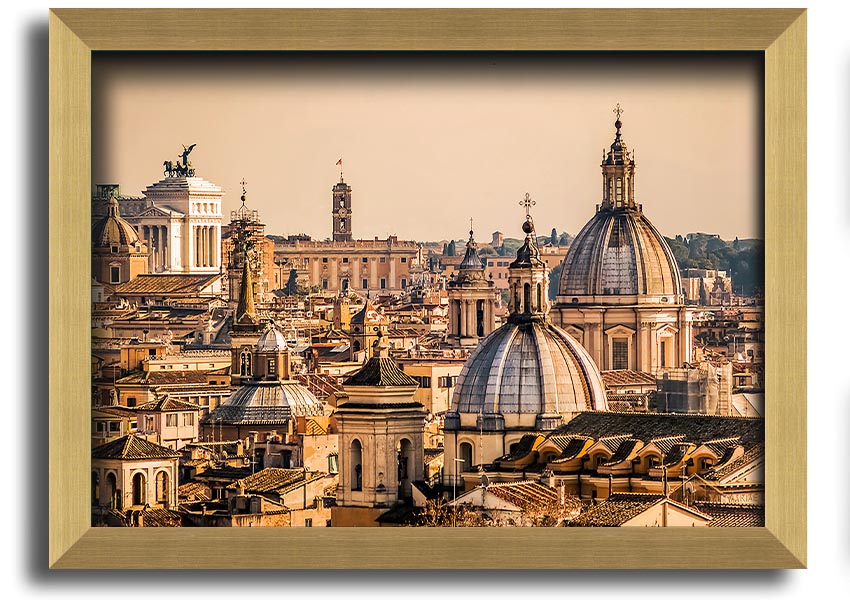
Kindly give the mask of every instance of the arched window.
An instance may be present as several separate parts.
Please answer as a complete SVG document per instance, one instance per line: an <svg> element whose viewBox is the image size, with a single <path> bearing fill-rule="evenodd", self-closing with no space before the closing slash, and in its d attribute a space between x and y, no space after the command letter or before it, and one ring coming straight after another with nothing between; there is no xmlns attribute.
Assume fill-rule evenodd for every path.
<svg viewBox="0 0 850 600"><path fill-rule="evenodd" d="M529 283L524 283L524 295L523 299L524 303L522 312L526 313L526 314L531 312L531 287Z"/></svg>
<svg viewBox="0 0 850 600"><path fill-rule="evenodd" d="M116 477L114 473L108 473L106 476L106 482L110 500L110 508L121 509L120 497L116 481Z"/></svg>
<svg viewBox="0 0 850 600"><path fill-rule="evenodd" d="M362 490L362 446L359 440L356 439L352 441L350 453L351 459L351 474L352 476L351 491L358 491Z"/></svg>
<svg viewBox="0 0 850 600"><path fill-rule="evenodd" d="M537 311L543 312L543 301L541 287L542 287L540 283L536 283L536 289Z"/></svg>
<svg viewBox="0 0 850 600"><path fill-rule="evenodd" d="M251 376L251 352L248 350L243 350L240 355L240 376L247 377Z"/></svg>
<svg viewBox="0 0 850 600"><path fill-rule="evenodd" d="M164 471L159 471L156 476L156 499L157 503L166 504L168 503L169 496L168 491L168 474Z"/></svg>
<svg viewBox="0 0 850 600"><path fill-rule="evenodd" d="M412 443L406 439L401 439L397 445L398 477L398 487L399 497L403 498L411 496L411 477L416 474L410 472L414 465L413 464L414 459Z"/></svg>
<svg viewBox="0 0 850 600"><path fill-rule="evenodd" d="M477 300L476 311L476 334L479 338L484 336L484 300Z"/></svg>
<svg viewBox="0 0 850 600"><path fill-rule="evenodd" d="M146 479L143 473L136 473L132 479L132 499L133 505L142 505L146 503Z"/></svg>
<svg viewBox="0 0 850 600"><path fill-rule="evenodd" d="M459 458L463 461L460 465L460 470L465 471L470 471L473 463L473 445L467 442L462 442L459 447Z"/></svg>
<svg viewBox="0 0 850 600"><path fill-rule="evenodd" d="M359 341L355 340L352 347L354 352L359 352L361 349L361 345Z"/></svg>

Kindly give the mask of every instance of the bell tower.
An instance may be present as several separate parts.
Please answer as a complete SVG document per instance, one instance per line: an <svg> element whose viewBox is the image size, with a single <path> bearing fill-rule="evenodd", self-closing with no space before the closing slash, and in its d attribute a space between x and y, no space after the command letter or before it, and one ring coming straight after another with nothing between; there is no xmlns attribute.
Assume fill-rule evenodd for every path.
<svg viewBox="0 0 850 600"><path fill-rule="evenodd" d="M340 181L332 188L333 242L343 242L352 241L352 217L351 194L352 188L344 182L340 159Z"/></svg>
<svg viewBox="0 0 850 600"><path fill-rule="evenodd" d="M466 245L466 253L456 273L446 286L449 303L449 325L447 339L451 345L469 347L475 346L495 329L495 308L496 294L494 282L485 275L485 262L477 254L477 245L473 237L472 223L470 223L469 239Z"/></svg>

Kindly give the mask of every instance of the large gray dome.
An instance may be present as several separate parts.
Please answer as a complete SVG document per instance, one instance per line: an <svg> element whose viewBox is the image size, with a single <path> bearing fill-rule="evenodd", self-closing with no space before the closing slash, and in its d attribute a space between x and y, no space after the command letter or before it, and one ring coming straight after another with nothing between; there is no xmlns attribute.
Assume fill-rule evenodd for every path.
<svg viewBox="0 0 850 600"><path fill-rule="evenodd" d="M666 241L638 208L601 208L579 233L571 245L562 265L558 291L558 303L606 303L622 296L625 303L681 303L681 280L675 257Z"/></svg>
<svg viewBox="0 0 850 600"><path fill-rule="evenodd" d="M542 319L536 319L526 322L509 322L492 333L479 344L464 366L454 393L452 407L454 412L465 414L482 414L533 413L545 418L592 410L607 410L607 403L600 374L592 359L578 342L563 330Z"/></svg>

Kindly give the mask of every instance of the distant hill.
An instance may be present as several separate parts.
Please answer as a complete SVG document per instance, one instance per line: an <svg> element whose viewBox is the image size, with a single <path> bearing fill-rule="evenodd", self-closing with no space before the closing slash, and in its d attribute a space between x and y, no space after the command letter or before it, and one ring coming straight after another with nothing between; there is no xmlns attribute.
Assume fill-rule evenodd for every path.
<svg viewBox="0 0 850 600"><path fill-rule="evenodd" d="M732 241L722 240L718 235L699 233L692 233L685 236L678 235L673 238L665 238L670 246L677 260L680 270L691 268L725 270L732 276L735 293L750 295L762 292L764 287L764 241L757 239L736 239Z"/></svg>

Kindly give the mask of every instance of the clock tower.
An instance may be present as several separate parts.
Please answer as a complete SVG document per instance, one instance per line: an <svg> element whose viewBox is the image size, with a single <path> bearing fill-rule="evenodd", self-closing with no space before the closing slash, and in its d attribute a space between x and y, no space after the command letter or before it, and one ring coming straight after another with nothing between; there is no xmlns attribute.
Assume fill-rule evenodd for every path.
<svg viewBox="0 0 850 600"><path fill-rule="evenodd" d="M351 212L351 187L343 181L342 173L340 173L340 181L333 188L332 205L333 227L333 242L340 242L352 241L351 225L352 221Z"/></svg>

